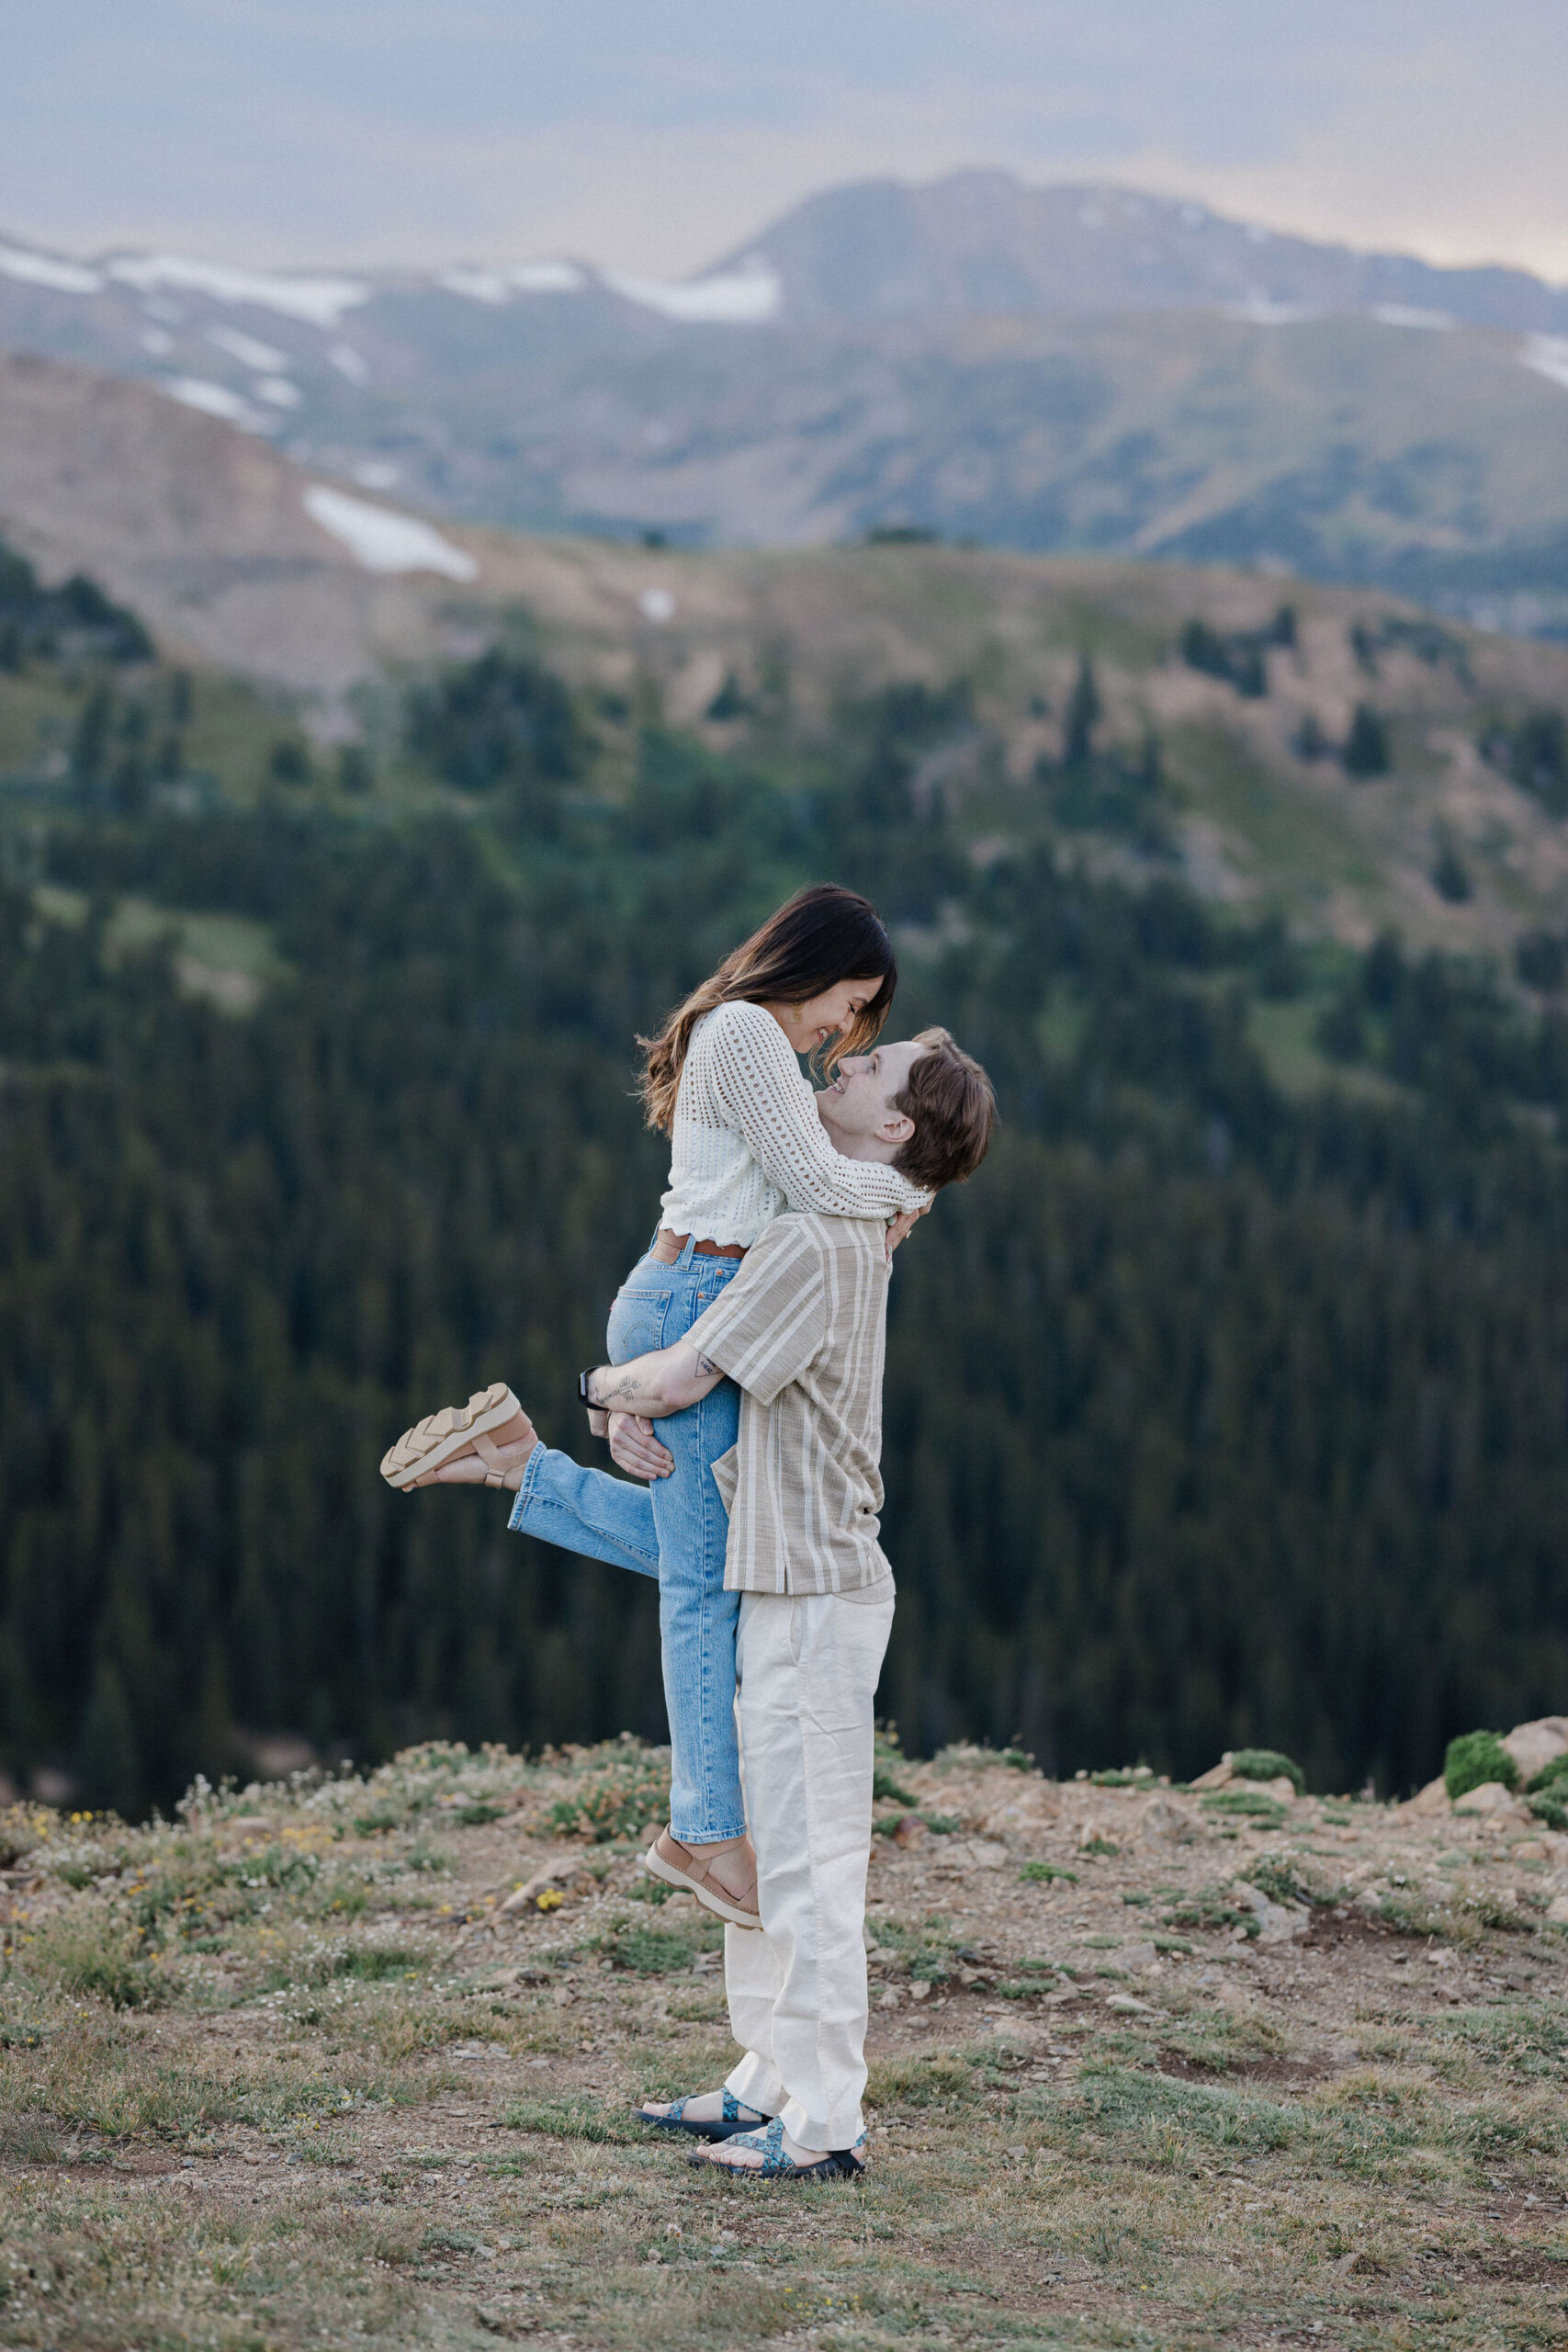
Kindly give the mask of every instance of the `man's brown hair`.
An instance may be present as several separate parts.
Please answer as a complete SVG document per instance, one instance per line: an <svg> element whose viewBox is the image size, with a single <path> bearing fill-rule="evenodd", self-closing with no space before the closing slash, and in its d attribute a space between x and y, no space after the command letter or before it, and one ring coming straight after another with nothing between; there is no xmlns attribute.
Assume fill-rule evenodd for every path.
<svg viewBox="0 0 1568 2352"><path fill-rule="evenodd" d="M893 1165L914 1183L931 1191L970 1178L987 1153L997 1114L994 1089L981 1064L962 1051L945 1028L934 1027L919 1033L913 1042L926 1049L912 1062L904 1091L893 1099L893 1107L916 1122L916 1132L896 1155Z"/></svg>

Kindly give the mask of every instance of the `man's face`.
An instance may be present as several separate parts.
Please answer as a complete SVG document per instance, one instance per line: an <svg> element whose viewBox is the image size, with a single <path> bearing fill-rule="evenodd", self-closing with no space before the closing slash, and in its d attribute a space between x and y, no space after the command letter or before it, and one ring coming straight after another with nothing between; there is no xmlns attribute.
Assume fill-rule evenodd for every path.
<svg viewBox="0 0 1568 2352"><path fill-rule="evenodd" d="M832 1083L817 1097L823 1122L841 1136L888 1142L904 1142L914 1129L907 1115L895 1109L895 1098L905 1090L910 1068L929 1048L910 1041L883 1042L866 1055L844 1058Z"/></svg>

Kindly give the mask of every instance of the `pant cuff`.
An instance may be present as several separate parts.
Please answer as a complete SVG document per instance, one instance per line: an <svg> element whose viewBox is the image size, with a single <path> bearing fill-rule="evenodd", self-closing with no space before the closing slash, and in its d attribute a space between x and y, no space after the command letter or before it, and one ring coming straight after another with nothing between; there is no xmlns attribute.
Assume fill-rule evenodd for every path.
<svg viewBox="0 0 1568 2352"><path fill-rule="evenodd" d="M710 1820L699 1822L672 1807L671 1824L672 1834L682 1845L698 1846L725 1842L745 1835L747 1826L744 1815L739 1812L727 1817L730 1826L723 1826L723 1815L718 1826Z"/></svg>
<svg viewBox="0 0 1568 2352"><path fill-rule="evenodd" d="M547 1449L542 1440L536 1440L525 1465L521 1481L508 1521L508 1532L524 1532L524 1520L532 1494L535 1482Z"/></svg>
<svg viewBox="0 0 1568 2352"><path fill-rule="evenodd" d="M776 2067L755 2052L748 2051L728 2076L725 2086L743 2104L769 2116L778 2113L784 2103L784 2086Z"/></svg>
<svg viewBox="0 0 1568 2352"><path fill-rule="evenodd" d="M785 2132L800 2146L807 2149L833 2150L852 2147L865 2130L860 2105L835 2117L813 2117L798 2099L788 2098L780 2109ZM755 2098L748 2102L756 2106Z"/></svg>

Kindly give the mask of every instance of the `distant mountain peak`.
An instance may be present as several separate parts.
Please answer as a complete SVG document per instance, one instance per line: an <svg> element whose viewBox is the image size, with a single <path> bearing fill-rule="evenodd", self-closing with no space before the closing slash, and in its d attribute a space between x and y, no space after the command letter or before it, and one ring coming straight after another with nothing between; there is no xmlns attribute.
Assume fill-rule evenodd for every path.
<svg viewBox="0 0 1568 2352"><path fill-rule="evenodd" d="M1412 325L1450 320L1525 333L1551 332L1568 323L1568 297L1524 271L1495 266L1445 269L1410 255L1365 253L1224 216L1199 201L1104 182L1027 185L1004 170L973 167L919 185L885 178L845 184L807 198L716 266L720 274L739 266L741 254L761 258L781 282L781 312L795 319L863 324L897 318L953 318L1001 313L1047 318L1155 310L1222 309L1270 324L1326 313L1369 313Z"/></svg>

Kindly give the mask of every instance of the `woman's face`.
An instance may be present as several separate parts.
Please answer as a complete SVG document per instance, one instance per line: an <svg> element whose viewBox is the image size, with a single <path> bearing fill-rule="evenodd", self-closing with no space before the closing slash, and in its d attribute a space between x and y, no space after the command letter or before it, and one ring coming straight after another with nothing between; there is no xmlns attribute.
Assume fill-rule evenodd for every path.
<svg viewBox="0 0 1568 2352"><path fill-rule="evenodd" d="M844 979L818 996L795 1006L770 1006L796 1052L811 1054L850 1027L856 1015L874 1001L882 984L879 977Z"/></svg>

